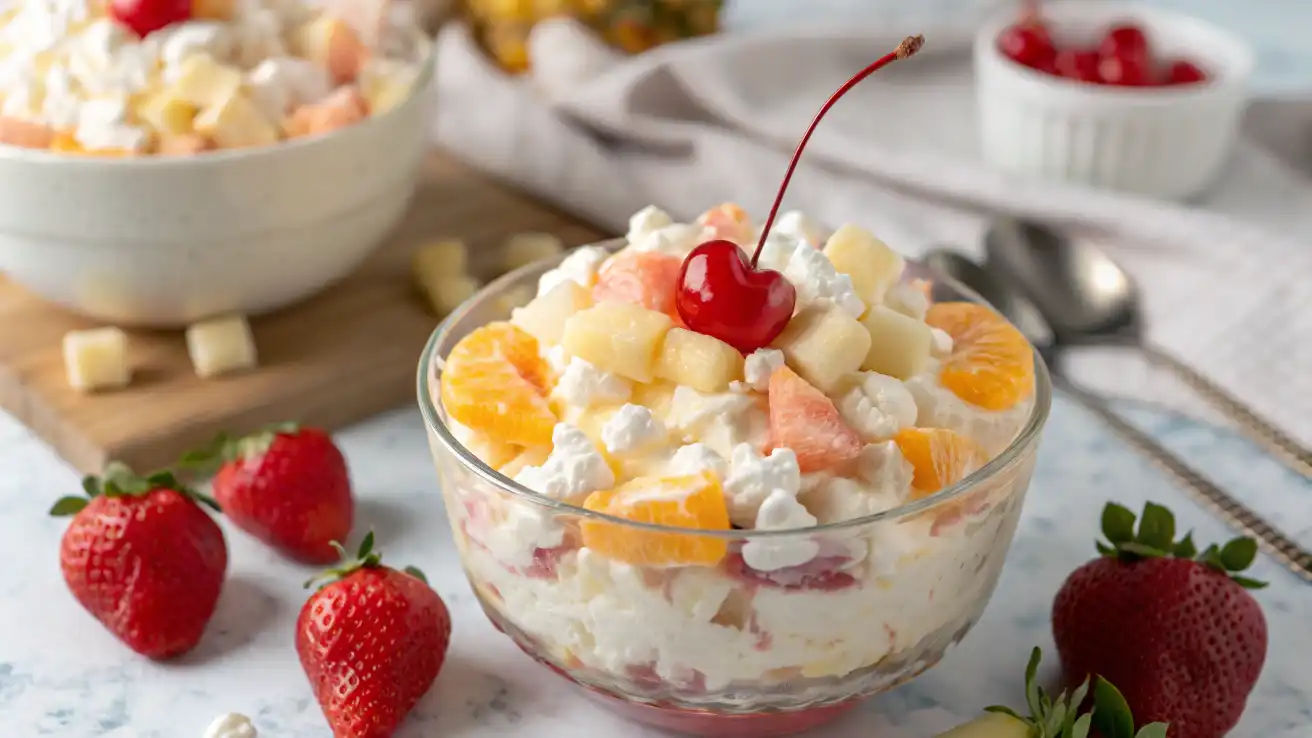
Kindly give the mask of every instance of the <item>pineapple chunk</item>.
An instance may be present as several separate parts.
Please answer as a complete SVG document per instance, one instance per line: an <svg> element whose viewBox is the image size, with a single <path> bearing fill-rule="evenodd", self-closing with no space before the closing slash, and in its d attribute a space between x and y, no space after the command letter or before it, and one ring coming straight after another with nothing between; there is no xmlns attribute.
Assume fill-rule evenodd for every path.
<svg viewBox="0 0 1312 738"><path fill-rule="evenodd" d="M772 345L784 353L787 364L808 382L828 394L836 389L845 375L860 368L871 347L871 337L863 325L841 308L835 306L817 307L804 310L794 317Z"/></svg>
<svg viewBox="0 0 1312 738"><path fill-rule="evenodd" d="M239 148L270 145L278 141L278 133L272 123L265 118L254 103L238 90L233 92L226 98L203 110L194 120L195 130L208 138L221 148Z"/></svg>
<svg viewBox="0 0 1312 738"><path fill-rule="evenodd" d="M516 310L529 304L534 298L533 290L523 284L510 289L499 295L494 300L494 304L499 314L509 316Z"/></svg>
<svg viewBox="0 0 1312 738"><path fill-rule="evenodd" d="M873 371L905 380L922 371L929 356L933 338L930 327L923 322L914 319L883 305L875 305L860 322L869 333L869 349L860 367L865 370Z"/></svg>
<svg viewBox="0 0 1312 738"><path fill-rule="evenodd" d="M480 287L479 283L474 279L466 275L442 277L424 282L421 287L431 307L438 316L446 316L475 294Z"/></svg>
<svg viewBox="0 0 1312 738"><path fill-rule="evenodd" d="M838 272L848 275L858 296L868 305L876 305L882 303L886 291L899 280L905 267L905 262L902 257L867 231L853 224L845 224L832 234L823 251Z"/></svg>
<svg viewBox="0 0 1312 738"><path fill-rule="evenodd" d="M563 245L559 238L549 233L528 232L514 235L505 242L502 255L503 267L506 271L511 271L549 257L563 253Z"/></svg>
<svg viewBox="0 0 1312 738"><path fill-rule="evenodd" d="M170 90L163 90L147 98L136 111L139 118L155 129L158 133L168 136L183 136L191 133L193 129L193 122L198 112L197 106L178 97Z"/></svg>
<svg viewBox="0 0 1312 738"><path fill-rule="evenodd" d="M986 713L985 715L941 733L935 738L1026 738L1031 735L1031 729L1028 724L1009 715L1000 713Z"/></svg>
<svg viewBox="0 0 1312 738"><path fill-rule="evenodd" d="M681 385L685 385L704 393L714 393L726 390L730 382L743 379L744 358L737 349L711 336L676 327L667 333L654 369L655 377Z"/></svg>
<svg viewBox="0 0 1312 738"><path fill-rule="evenodd" d="M659 419L664 420L668 418L673 402L673 398L677 385L669 382L657 381L650 384L638 384L633 387L631 399L632 403L646 407Z"/></svg>
<svg viewBox="0 0 1312 738"><path fill-rule="evenodd" d="M512 479L520 473L527 466L540 466L546 462L550 452L550 446L535 446L524 448L510 460L497 467L499 472L505 476Z"/></svg>
<svg viewBox="0 0 1312 738"><path fill-rule="evenodd" d="M570 354L586 361L605 371L639 382L651 382L654 377L654 369L665 335L672 327L672 322L668 315L627 303L607 302L577 312L566 320L561 343Z"/></svg>
<svg viewBox="0 0 1312 738"><path fill-rule="evenodd" d="M564 334L566 321L574 314L593 306L594 301L590 292L574 281L563 281L546 293L533 300L526 306L512 312L511 322L537 338L542 344L553 345L560 343Z"/></svg>
<svg viewBox="0 0 1312 738"><path fill-rule="evenodd" d="M218 63L206 54L197 54L187 58L180 70L179 76L167 94L175 99L193 106L198 109L218 106L239 92L243 83L243 75L238 69Z"/></svg>
<svg viewBox="0 0 1312 738"><path fill-rule="evenodd" d="M415 252L412 262L412 272L417 281L422 284L426 280L458 276L466 272L468 259L466 246L459 240L439 240L421 245Z"/></svg>

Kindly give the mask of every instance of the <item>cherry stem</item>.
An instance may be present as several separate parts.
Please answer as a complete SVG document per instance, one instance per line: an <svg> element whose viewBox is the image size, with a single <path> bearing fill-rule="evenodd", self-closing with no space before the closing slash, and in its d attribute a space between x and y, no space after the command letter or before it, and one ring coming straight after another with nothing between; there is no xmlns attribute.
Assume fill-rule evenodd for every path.
<svg viewBox="0 0 1312 738"><path fill-rule="evenodd" d="M777 215L789 184L803 152L818 125L830 109L850 90L873 73L895 61L907 58L914 54L923 46L924 40L923 36L918 35L905 38L894 51L882 57L865 68L850 79L835 92L831 96L820 109L808 127L792 156L779 190L768 217L762 229L758 243L750 265L755 269L770 230Z"/></svg>

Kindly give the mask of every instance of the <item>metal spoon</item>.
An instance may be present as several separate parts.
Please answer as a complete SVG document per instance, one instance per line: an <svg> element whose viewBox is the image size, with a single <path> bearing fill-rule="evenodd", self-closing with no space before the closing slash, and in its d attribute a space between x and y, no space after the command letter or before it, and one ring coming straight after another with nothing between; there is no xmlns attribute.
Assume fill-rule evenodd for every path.
<svg viewBox="0 0 1312 738"><path fill-rule="evenodd" d="M1138 291L1131 277L1103 252L1091 244L1079 244L1042 225L1011 219L997 220L984 237L988 267L1014 283L1052 327L1056 341L1064 346L1092 345L1117 345L1138 350L1150 363L1170 371L1219 412L1236 424L1240 431L1299 474L1312 478L1312 451L1187 364L1145 338Z"/></svg>
<svg viewBox="0 0 1312 738"><path fill-rule="evenodd" d="M1036 308L1007 282L959 253L937 249L926 256L926 262L930 267L958 282L984 299L1021 330L1045 358L1054 384L1107 424L1112 431L1170 475L1202 505L1233 528L1255 539L1261 549L1303 580L1312 583L1312 554L1267 522L1262 517L1114 411L1106 399L1074 383L1064 372L1062 359L1065 347L1044 322Z"/></svg>

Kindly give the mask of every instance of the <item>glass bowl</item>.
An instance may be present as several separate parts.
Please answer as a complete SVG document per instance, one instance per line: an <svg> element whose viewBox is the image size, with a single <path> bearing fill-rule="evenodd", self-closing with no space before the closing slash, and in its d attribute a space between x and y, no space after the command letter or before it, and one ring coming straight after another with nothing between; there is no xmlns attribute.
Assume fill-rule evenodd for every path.
<svg viewBox="0 0 1312 738"><path fill-rule="evenodd" d="M831 720L864 699L908 681L937 663L949 647L964 637L982 613L994 589L1017 524L1052 396L1046 368L1036 354L1034 406L1015 440L990 462L955 486L886 512L840 523L786 531L698 531L632 522L547 498L521 486L484 463L445 416L438 391L442 360L461 338L486 322L507 319L504 297L511 289L535 286L539 276L558 262L553 259L510 273L485 288L448 317L433 334L418 365L418 396L457 548L471 585L489 620L533 658L583 688L583 692L637 721L692 735L757 738L793 734ZM715 567L650 568L613 561L579 546L581 526L611 526L611 533L673 543L689 538L722 548L724 556ZM743 546L809 545L818 544L821 555L806 564L765 574L745 566ZM908 264L907 279L931 278L936 300L979 300L974 294L918 264ZM616 250L622 241L599 244Z"/></svg>

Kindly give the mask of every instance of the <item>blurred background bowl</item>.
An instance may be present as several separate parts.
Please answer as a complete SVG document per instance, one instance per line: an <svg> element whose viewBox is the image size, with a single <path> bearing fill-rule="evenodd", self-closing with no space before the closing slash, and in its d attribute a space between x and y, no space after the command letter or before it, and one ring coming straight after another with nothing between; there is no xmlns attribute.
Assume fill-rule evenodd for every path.
<svg viewBox="0 0 1312 738"><path fill-rule="evenodd" d="M93 158L0 146L0 254L0 273L39 295L87 317L126 326L174 327L223 313L261 314L308 298L350 274L403 217L417 183L433 112L431 44L423 40L422 66L410 98L391 110L330 134L251 149L218 151L190 157Z"/></svg>
<svg viewBox="0 0 1312 738"><path fill-rule="evenodd" d="M1240 119L1248 98L1248 84L1255 60L1246 41L1220 27L1184 14L1136 3L1069 1L1042 4L1042 14L1057 45L1093 46L1109 26L1129 21L1143 28L1156 55L1191 59L1211 75L1206 83L1165 87L1120 87L1069 80L1026 67L1001 54L996 38L1019 17L1013 10L980 27L974 44L976 86L982 153L991 164L1018 173L1082 183L1166 199L1184 199L1200 193L1218 178L1236 140Z"/></svg>

